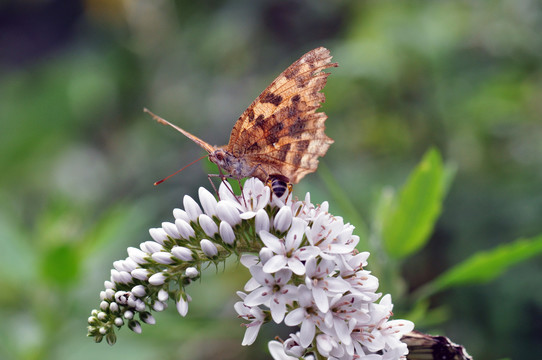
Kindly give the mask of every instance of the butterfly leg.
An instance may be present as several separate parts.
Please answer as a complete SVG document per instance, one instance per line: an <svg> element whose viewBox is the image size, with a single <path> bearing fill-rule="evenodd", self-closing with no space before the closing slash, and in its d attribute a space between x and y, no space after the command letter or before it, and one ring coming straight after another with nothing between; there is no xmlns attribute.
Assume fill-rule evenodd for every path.
<svg viewBox="0 0 542 360"><path fill-rule="evenodd" d="M217 189L212 180L212 178L218 177L222 180L220 181L226 183L226 186L232 195L236 198L237 198L231 187L226 181L226 178L232 178L234 177L230 174L226 174L228 175L223 174L221 169L219 167L219 174L208 174L208 178L216 194L217 194L218 200L220 200L220 195ZM242 191L242 186L241 189Z"/></svg>
<svg viewBox="0 0 542 360"><path fill-rule="evenodd" d="M244 190L240 180L240 178L237 178L238 183L240 188L242 197L244 202L245 207L247 207L247 204L246 199L244 195Z"/></svg>
<svg viewBox="0 0 542 360"><path fill-rule="evenodd" d="M218 198L219 201L220 199L220 195L215 185L212 180L213 177L218 177L221 175L215 174L208 174L208 179L210 182L212 186L212 187L216 194Z"/></svg>
<svg viewBox="0 0 542 360"><path fill-rule="evenodd" d="M287 203L287 201L293 190L293 186L292 183L288 183L287 185L288 191L287 198L286 196L285 203Z"/></svg>

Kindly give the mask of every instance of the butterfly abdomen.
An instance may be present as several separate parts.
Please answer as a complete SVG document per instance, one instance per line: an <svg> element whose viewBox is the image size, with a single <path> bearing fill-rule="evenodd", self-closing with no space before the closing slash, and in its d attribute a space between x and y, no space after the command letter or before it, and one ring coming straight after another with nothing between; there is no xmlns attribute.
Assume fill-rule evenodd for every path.
<svg viewBox="0 0 542 360"><path fill-rule="evenodd" d="M279 198L283 196L287 190L289 194L292 190L292 185L287 177L279 174L270 174L267 180L267 184L271 189L274 194Z"/></svg>

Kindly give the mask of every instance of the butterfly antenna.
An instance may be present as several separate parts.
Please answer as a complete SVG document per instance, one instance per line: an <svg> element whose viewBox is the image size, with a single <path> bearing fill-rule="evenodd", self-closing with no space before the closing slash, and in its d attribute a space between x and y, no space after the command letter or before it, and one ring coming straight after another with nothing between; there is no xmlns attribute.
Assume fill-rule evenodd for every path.
<svg viewBox="0 0 542 360"><path fill-rule="evenodd" d="M168 179L182 171L188 167L199 161L204 158L208 156L209 155L205 155L193 161L187 165L183 167L177 171L163 179L160 180L154 183L155 186L160 184Z"/></svg>
<svg viewBox="0 0 542 360"><path fill-rule="evenodd" d="M172 127L176 128L176 126L175 126L166 120L155 114L146 108L143 109L144 112L149 114L154 120L162 124L171 126Z"/></svg>
<svg viewBox="0 0 542 360"><path fill-rule="evenodd" d="M188 132L181 128L156 115L146 108L142 110L147 113L156 121L164 125L167 125L175 129L180 132L193 141L205 150L210 154L216 150L214 147Z"/></svg>

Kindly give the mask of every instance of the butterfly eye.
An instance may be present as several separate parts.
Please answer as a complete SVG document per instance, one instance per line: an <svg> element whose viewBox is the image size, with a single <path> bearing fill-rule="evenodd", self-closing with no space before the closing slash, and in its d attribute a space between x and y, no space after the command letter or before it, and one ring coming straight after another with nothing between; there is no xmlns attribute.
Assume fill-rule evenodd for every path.
<svg viewBox="0 0 542 360"><path fill-rule="evenodd" d="M222 154L223 153L216 153L215 157L216 157L217 160L222 161L224 158Z"/></svg>

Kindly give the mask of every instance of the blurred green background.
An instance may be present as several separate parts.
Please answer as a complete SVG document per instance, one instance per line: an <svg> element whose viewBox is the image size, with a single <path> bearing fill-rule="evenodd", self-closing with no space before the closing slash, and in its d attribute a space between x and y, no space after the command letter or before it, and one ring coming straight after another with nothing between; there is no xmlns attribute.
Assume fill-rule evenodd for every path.
<svg viewBox="0 0 542 360"><path fill-rule="evenodd" d="M326 89L327 134L335 140L323 162L360 214L369 224L379 192L386 186L399 187L430 146L439 149L445 161L458 168L430 242L422 251L404 262L401 267L409 293L472 254L518 238L538 235L542 229L542 6L539 1L279 1L9 0L0 2L0 310L0 359L208 359L241 359L264 358L266 343L278 330L266 325L254 347L240 347L243 331L233 310L236 294L250 275L239 265L228 266L226 271L211 269L187 291L194 299L187 318L180 318L173 307L156 316L157 326L144 325L141 336L122 328L116 345L96 344L84 335L90 310L99 306L98 296L114 260L126 258L126 248L150 239L146 230L172 218L171 209L182 206L183 194L196 195L199 186L209 187L203 161L155 188L152 184L203 154L200 148L173 130L155 123L141 111L147 108L213 144L224 145L237 117L280 72L307 51L318 46L328 47L341 67L332 70ZM441 321L419 330L442 334L465 346L476 359L542 359L542 325L542 262L538 257L515 267L493 282L447 291L431 298L431 307L443 309ZM330 212L341 216L319 174L311 174L294 189L299 196L310 190L313 202L331 201ZM408 313L398 298L397 315Z"/></svg>

